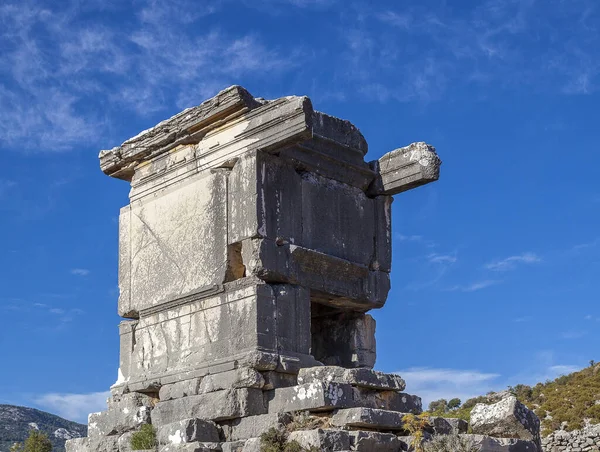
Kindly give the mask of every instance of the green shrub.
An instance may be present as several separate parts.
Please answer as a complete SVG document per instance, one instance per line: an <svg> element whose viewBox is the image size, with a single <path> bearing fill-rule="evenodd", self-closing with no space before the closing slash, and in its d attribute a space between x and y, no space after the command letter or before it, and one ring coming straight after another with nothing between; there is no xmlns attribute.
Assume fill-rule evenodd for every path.
<svg viewBox="0 0 600 452"><path fill-rule="evenodd" d="M153 426L149 424L143 424L140 430L132 434L130 442L131 448L133 450L141 450L154 449L156 446L156 432Z"/></svg>
<svg viewBox="0 0 600 452"><path fill-rule="evenodd" d="M31 430L29 436L24 443L16 443L10 448L10 452L51 452L52 448L52 445L46 434L38 431L39 430Z"/></svg>

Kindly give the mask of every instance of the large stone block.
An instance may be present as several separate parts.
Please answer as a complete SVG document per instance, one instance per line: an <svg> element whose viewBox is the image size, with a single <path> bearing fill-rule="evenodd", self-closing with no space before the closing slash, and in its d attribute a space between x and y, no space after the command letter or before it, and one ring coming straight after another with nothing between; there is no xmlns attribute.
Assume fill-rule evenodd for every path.
<svg viewBox="0 0 600 452"><path fill-rule="evenodd" d="M277 368L281 356L285 356L287 350L290 356L307 357L311 346L309 290L301 287L282 284L256 284L256 280L248 277L248 282L254 284L243 286L245 279L234 283L224 292L158 312L148 314L139 320L134 330L129 329L121 339L132 348L122 347L121 366L129 364L129 368L121 367L123 379L131 389L140 390L157 382L164 385L183 380L192 380L200 376L231 370L243 365L244 356L258 349L273 352L276 360L272 369ZM174 388L171 397L194 393L195 388ZM168 396L164 390L163 399Z"/></svg>
<svg viewBox="0 0 600 452"><path fill-rule="evenodd" d="M229 421L220 422L220 425L227 441L233 441L244 440L259 436L272 428L281 428L290 423L293 418L290 413L272 412L271 413L262 415L246 417Z"/></svg>
<svg viewBox="0 0 600 452"><path fill-rule="evenodd" d="M400 392L404 390L406 386L405 382L399 375L380 372L365 368L359 368L349 369L336 366L319 366L321 367L304 368L299 371L298 378L298 382L302 384L322 381L327 382L345 383L354 386L385 391L396 391Z"/></svg>
<svg viewBox="0 0 600 452"><path fill-rule="evenodd" d="M434 181L438 180L441 161L438 156L434 147L423 142L417 142L402 148L397 149L386 154L378 160L380 180L372 190L376 194L394 195Z"/></svg>
<svg viewBox="0 0 600 452"><path fill-rule="evenodd" d="M349 433L352 450L362 452L400 452L403 443L401 441L395 434L366 431L351 431Z"/></svg>
<svg viewBox="0 0 600 452"><path fill-rule="evenodd" d="M220 442L218 428L214 422L201 419L186 419L184 420L175 422L164 425L160 425L157 430L157 440L160 445L179 444L197 442Z"/></svg>
<svg viewBox="0 0 600 452"><path fill-rule="evenodd" d="M445 435L460 434L467 433L468 427L468 422L462 419L454 418L447 418L435 416L430 416L428 420L432 428L434 434L439 435Z"/></svg>
<svg viewBox="0 0 600 452"><path fill-rule="evenodd" d="M356 408L340 409L335 412L331 419L331 424L337 427L357 429L384 430L403 430L403 423L402 419L405 413L369 408L360 407Z"/></svg>
<svg viewBox="0 0 600 452"><path fill-rule="evenodd" d="M166 188L145 199L137 201L122 209L120 219L120 258L119 285L121 292L119 299L119 314L125 317L137 317L140 311L203 291L224 282L227 269L227 175L223 172L207 172L196 176L183 185Z"/></svg>
<svg viewBox="0 0 600 452"><path fill-rule="evenodd" d="M421 414L422 410L422 405L421 398L417 396L404 393L400 393L395 391L378 391L360 388L353 388L354 392L354 406L380 409L405 413Z"/></svg>
<svg viewBox="0 0 600 452"><path fill-rule="evenodd" d="M220 443L200 442L193 442L191 443L171 444L165 445L159 448L159 452L220 452L222 451Z"/></svg>
<svg viewBox="0 0 600 452"><path fill-rule="evenodd" d="M533 411L529 410L526 406L519 402L515 396L509 395L498 402L490 405L480 404L475 405L471 412L470 425L473 433L504 438L516 438L525 440L529 440L539 443L540 439L540 421Z"/></svg>
<svg viewBox="0 0 600 452"><path fill-rule="evenodd" d="M207 393L225 389L254 388L261 389L265 384L265 380L261 373L254 369L249 367L242 367L234 370L213 374L206 375L201 381L198 388L198 394Z"/></svg>
<svg viewBox="0 0 600 452"><path fill-rule="evenodd" d="M329 411L339 408L344 408L353 406L354 401L353 396L353 389L350 385L333 383L314 382L287 388L280 388L265 392L269 412L318 411Z"/></svg>
<svg viewBox="0 0 600 452"><path fill-rule="evenodd" d="M473 446L475 448L481 452L541 452L541 450L535 442L527 440L510 438L496 438L488 436L475 434L465 434L460 436L461 438L470 442Z"/></svg>
<svg viewBox="0 0 600 452"><path fill-rule="evenodd" d="M300 444L300 446L306 450L314 448L320 451L332 452L335 451L343 451L350 450L350 438L348 432L340 430L328 429L312 429L314 430L294 431L289 434L288 441L295 441Z"/></svg>
<svg viewBox="0 0 600 452"><path fill-rule="evenodd" d="M150 397L143 394L135 393L130 393L119 396L113 396L109 401L108 408L105 412L91 413L88 418L88 436L91 438L116 435L138 428L140 425L150 423L151 412L154 407L155 401Z"/></svg>
<svg viewBox="0 0 600 452"><path fill-rule="evenodd" d="M219 421L267 413L261 389L239 389L225 390L181 398L158 403L152 412L152 425L158 425L168 424L177 421L192 418Z"/></svg>

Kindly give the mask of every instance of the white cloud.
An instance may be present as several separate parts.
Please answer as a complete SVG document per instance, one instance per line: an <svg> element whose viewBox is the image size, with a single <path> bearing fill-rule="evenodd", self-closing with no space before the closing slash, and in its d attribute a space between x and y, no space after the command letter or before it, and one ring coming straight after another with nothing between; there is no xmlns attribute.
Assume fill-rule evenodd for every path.
<svg viewBox="0 0 600 452"><path fill-rule="evenodd" d="M71 269L71 274L79 276L86 276L90 274L90 270L82 268L73 268L75 269Z"/></svg>
<svg viewBox="0 0 600 452"><path fill-rule="evenodd" d="M430 402L441 398L450 399L456 397L460 398L463 402L469 398L480 395L483 395L492 390L497 389L501 386L498 381L500 374L494 373L487 373L474 370L467 370L440 368L410 368L396 372L406 380L408 392L421 396L423 400L423 405L425 409Z"/></svg>
<svg viewBox="0 0 600 452"><path fill-rule="evenodd" d="M83 423L87 423L87 418L89 413L101 411L106 409L106 400L110 395L110 391L104 392L97 392L86 394L51 393L40 396L33 401L41 407L66 419Z"/></svg>
<svg viewBox="0 0 600 452"><path fill-rule="evenodd" d="M541 262L541 258L535 254L530 252L528 252L518 255L510 256L506 258L498 260L493 261L485 265L485 269L486 268L493 271L506 271L515 268L517 264L529 264Z"/></svg>
<svg viewBox="0 0 600 452"><path fill-rule="evenodd" d="M571 340L579 339L585 336L587 333L586 331L574 330L572 331L568 331L562 332L560 336L564 339Z"/></svg>
<svg viewBox="0 0 600 452"><path fill-rule="evenodd" d="M483 280L479 281L466 285L456 285L446 290L450 291L473 292L481 290L500 283L502 281L496 280Z"/></svg>
<svg viewBox="0 0 600 452"><path fill-rule="evenodd" d="M452 264L457 262L457 257L453 255L446 255L434 253L432 253L427 257L428 261L432 263L445 264Z"/></svg>

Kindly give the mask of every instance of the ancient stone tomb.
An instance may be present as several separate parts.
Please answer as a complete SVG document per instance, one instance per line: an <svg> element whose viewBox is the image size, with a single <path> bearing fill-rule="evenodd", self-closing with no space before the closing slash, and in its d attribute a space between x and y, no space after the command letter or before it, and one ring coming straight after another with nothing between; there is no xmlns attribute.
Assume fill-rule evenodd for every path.
<svg viewBox="0 0 600 452"><path fill-rule="evenodd" d="M130 204L121 209L119 224L119 314L125 319L119 326L121 340L119 378L112 388L107 411L89 415L89 438L68 442L68 451L128 451L130 437L141 425L151 423L157 431L159 451L260 450L258 437L271 427L286 424L301 411L323 418L327 428L294 433L298 442L326 450L401 450L402 413L421 413L421 399L405 393L402 377L372 371L375 360L375 323L368 310L383 307L390 287L392 196L438 179L440 162L434 148L421 142L389 152L377 161L364 162L368 143L352 123L315 111L308 98L291 96L269 101L254 98L245 89L234 85L194 108L188 109L110 150L100 152L100 167L107 175L131 182Z"/></svg>

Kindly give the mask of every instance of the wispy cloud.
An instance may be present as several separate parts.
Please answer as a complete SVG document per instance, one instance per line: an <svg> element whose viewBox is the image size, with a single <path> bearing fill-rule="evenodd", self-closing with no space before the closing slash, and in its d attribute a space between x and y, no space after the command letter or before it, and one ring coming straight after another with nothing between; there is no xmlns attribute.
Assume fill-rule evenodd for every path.
<svg viewBox="0 0 600 452"><path fill-rule="evenodd" d="M450 291L473 292L478 291L492 286L500 283L502 281L496 280L483 280L481 281L477 281L470 284L464 285L456 285L451 287L446 290Z"/></svg>
<svg viewBox="0 0 600 452"><path fill-rule="evenodd" d="M168 3L151 0L141 2L137 13L117 4L104 6L97 2L84 3L75 1L51 4L45 8L35 3L9 2L0 7L0 44L4 52L0 67L0 145L26 151L55 151L68 150L84 140L88 143L97 139L107 128L106 113L125 109L144 116L160 110L173 110L197 104L243 76L272 77L296 65L298 54L296 48L287 48L285 52L270 47L256 34L242 34L228 33L216 27L195 27L195 33L190 33L189 26L215 12L224 2L208 1L199 6L191 1ZM129 27L115 27L106 22L89 20L90 12L100 19L103 8L115 8ZM92 102L99 93L113 93L108 96L102 95L104 102Z"/></svg>
<svg viewBox="0 0 600 452"><path fill-rule="evenodd" d="M42 395L34 399L34 402L41 407L64 418L82 423L87 423L88 414L106 409L106 400L110 395L110 391L104 392L97 392L86 394L52 393Z"/></svg>
<svg viewBox="0 0 600 452"><path fill-rule="evenodd" d="M587 335L587 331L576 330L572 330L570 331L566 331L561 333L560 336L562 339L570 340L574 340L579 339Z"/></svg>
<svg viewBox="0 0 600 452"><path fill-rule="evenodd" d="M443 264L452 264L457 262L458 258L454 255L432 253L432 254L428 255L427 258L430 263Z"/></svg>
<svg viewBox="0 0 600 452"><path fill-rule="evenodd" d="M86 276L90 274L90 270L89 269L81 268L74 268L69 272L73 275L82 276Z"/></svg>
<svg viewBox="0 0 600 452"><path fill-rule="evenodd" d="M531 264L541 262L541 258L535 254L530 252L519 255L510 256L506 258L493 261L485 265L485 269L486 268L493 271L505 271L510 270L514 268L519 264Z"/></svg>
<svg viewBox="0 0 600 452"><path fill-rule="evenodd" d="M425 409L431 401L443 398L448 399L457 397L464 401L469 398L476 396L485 394L494 389L499 389L500 384L498 380L501 374L481 372L476 370L468 370L441 368L410 368L396 372L406 380L407 384L407 390L412 393L418 394L423 397L423 404Z"/></svg>

